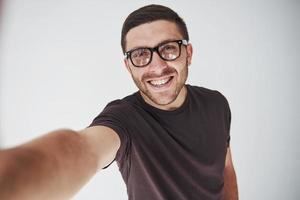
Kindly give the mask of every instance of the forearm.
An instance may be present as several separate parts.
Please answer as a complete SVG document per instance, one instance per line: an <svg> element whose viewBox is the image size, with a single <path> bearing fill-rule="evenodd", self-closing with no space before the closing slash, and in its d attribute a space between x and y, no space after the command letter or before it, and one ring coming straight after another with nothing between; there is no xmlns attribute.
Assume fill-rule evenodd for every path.
<svg viewBox="0 0 300 200"><path fill-rule="evenodd" d="M236 176L235 171L233 167L229 167L231 168L229 170L228 168L224 170L224 200L238 200L238 189Z"/></svg>
<svg viewBox="0 0 300 200"><path fill-rule="evenodd" d="M16 148L0 151L0 199L16 199L29 200L41 199L45 200L49 199L68 199L86 183L89 179L97 170L97 163L94 155L89 150L85 142L79 134L73 131L67 130L59 130L51 133Z"/></svg>

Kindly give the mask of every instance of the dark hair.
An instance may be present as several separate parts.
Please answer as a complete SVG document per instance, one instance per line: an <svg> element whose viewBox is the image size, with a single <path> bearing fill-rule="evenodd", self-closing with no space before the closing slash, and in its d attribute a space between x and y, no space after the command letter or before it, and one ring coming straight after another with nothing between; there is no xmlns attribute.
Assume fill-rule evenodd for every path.
<svg viewBox="0 0 300 200"><path fill-rule="evenodd" d="M121 44L123 52L124 54L125 52L126 40L126 34L133 28L142 24L152 22L158 20L166 20L172 22L174 22L177 26L184 39L189 40L189 37L186 25L182 18L174 11L171 9L165 6L152 4L153 5L148 5L140 8L134 11L130 14L128 16L124 22L123 25L121 35Z"/></svg>

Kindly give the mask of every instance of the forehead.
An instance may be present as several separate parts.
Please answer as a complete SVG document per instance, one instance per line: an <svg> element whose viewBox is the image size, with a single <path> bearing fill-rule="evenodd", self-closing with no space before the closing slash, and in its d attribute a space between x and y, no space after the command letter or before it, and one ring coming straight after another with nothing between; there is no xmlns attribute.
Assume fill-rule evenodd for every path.
<svg viewBox="0 0 300 200"><path fill-rule="evenodd" d="M159 20L152 22L143 24L133 28L127 33L126 38L126 51L127 51L134 48L141 47L153 47L163 41L170 40L182 39L182 36L176 24L173 22L168 21L164 20Z"/></svg>

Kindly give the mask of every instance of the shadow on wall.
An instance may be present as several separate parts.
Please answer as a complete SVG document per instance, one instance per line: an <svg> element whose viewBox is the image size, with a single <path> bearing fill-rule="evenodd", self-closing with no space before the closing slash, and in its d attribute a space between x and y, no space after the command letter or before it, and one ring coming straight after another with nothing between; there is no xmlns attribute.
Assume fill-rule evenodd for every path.
<svg viewBox="0 0 300 200"><path fill-rule="evenodd" d="M3 10L4 3L3 5L3 0L0 0L0 48L1 48L2 44L1 46L2 41L1 43L2 38L1 36L2 28L3 12L4 8ZM0 150L2 147L2 136L1 138L2 134L2 125L1 127L2 122L1 121L1 117L0 120ZM0 67L0 95L1 93L1 76L2 72L1 74L2 69L1 68L1 64ZM1 104L1 94L0 96L0 106ZM2 49L0 49L0 55L1 54L1 50ZM0 60L1 59L1 55L0 56ZM0 111L1 113L1 109Z"/></svg>

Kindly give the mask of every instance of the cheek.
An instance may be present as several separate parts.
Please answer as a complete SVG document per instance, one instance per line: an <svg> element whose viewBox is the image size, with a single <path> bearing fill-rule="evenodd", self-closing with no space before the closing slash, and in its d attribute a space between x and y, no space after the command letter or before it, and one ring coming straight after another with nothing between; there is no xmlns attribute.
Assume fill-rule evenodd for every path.
<svg viewBox="0 0 300 200"><path fill-rule="evenodd" d="M184 71L186 66L186 58L183 58L173 63L170 63L169 66L173 68L177 71L178 75L180 76L182 71Z"/></svg>
<svg viewBox="0 0 300 200"><path fill-rule="evenodd" d="M135 80L141 81L143 76L145 73L146 72L142 72L144 71L139 69L136 70L137 69L133 70L132 69L131 74Z"/></svg>
<svg viewBox="0 0 300 200"><path fill-rule="evenodd" d="M176 69L178 71L182 71L186 66L186 62L187 64L188 58L186 53L182 48L181 54L179 58L172 62L170 62L169 66L170 66Z"/></svg>

